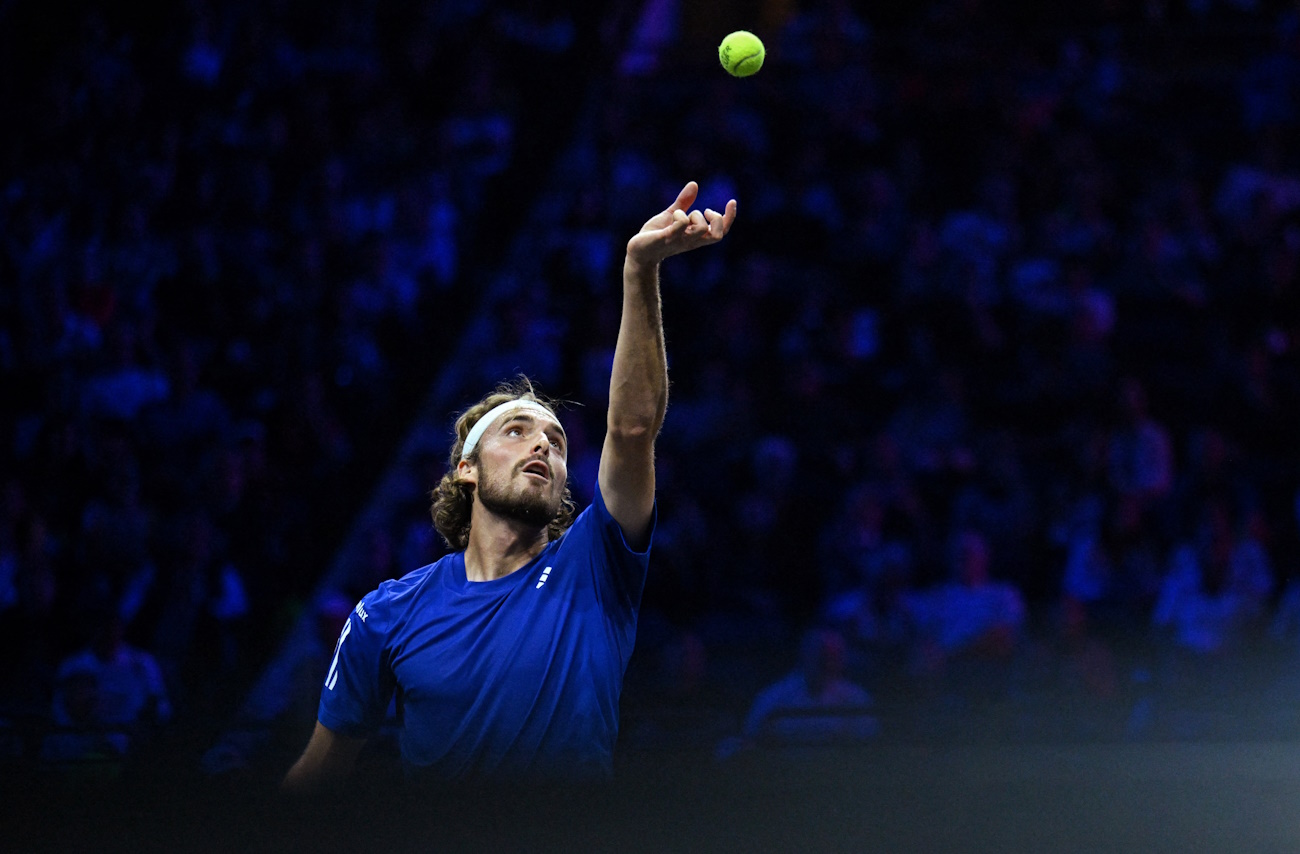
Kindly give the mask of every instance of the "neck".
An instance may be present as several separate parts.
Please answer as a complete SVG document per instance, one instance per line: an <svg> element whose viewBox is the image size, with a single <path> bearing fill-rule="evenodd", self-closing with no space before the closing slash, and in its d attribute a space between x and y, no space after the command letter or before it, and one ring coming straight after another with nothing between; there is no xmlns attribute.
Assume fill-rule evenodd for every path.
<svg viewBox="0 0 1300 854"><path fill-rule="evenodd" d="M466 576L469 581L489 581L504 577L523 567L538 555L547 545L547 530L495 517L485 512L479 505L474 510L475 516L472 522L468 544L465 551Z"/></svg>

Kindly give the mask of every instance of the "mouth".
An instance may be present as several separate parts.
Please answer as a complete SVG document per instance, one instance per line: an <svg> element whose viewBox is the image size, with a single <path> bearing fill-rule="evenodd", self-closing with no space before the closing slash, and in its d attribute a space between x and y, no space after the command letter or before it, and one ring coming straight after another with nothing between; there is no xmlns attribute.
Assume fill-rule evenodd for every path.
<svg viewBox="0 0 1300 854"><path fill-rule="evenodd" d="M547 464L539 460L528 463L524 466L522 470L524 474L535 476L546 480L550 480L550 470Z"/></svg>

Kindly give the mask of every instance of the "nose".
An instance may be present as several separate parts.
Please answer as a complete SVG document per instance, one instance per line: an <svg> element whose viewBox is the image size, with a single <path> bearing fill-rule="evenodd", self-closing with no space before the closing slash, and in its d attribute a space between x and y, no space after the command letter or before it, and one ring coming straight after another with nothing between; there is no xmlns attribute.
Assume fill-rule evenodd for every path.
<svg viewBox="0 0 1300 854"><path fill-rule="evenodd" d="M539 432L538 436L534 444L534 451L549 451L550 445L549 439L544 432Z"/></svg>

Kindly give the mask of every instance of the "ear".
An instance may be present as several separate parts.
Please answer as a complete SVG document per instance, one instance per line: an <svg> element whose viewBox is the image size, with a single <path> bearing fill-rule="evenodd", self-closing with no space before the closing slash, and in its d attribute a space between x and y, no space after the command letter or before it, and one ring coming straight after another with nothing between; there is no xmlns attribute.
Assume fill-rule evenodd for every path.
<svg viewBox="0 0 1300 854"><path fill-rule="evenodd" d="M457 465L457 478L459 482L471 484L476 488L477 484L478 467L474 464L467 460L461 459Z"/></svg>

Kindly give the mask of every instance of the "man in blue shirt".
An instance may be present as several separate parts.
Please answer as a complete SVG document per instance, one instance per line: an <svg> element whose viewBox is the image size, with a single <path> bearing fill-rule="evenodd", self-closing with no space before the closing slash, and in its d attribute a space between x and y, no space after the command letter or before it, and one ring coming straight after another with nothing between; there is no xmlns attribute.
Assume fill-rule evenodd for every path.
<svg viewBox="0 0 1300 854"><path fill-rule="evenodd" d="M607 425L594 500L576 519L567 484L567 438L553 406L537 398L527 384L502 386L459 416L447 474L435 492L434 523L455 552L363 596L343 626L322 692L317 724L306 749L284 778L285 790L306 790L345 780L368 736L381 725L395 692L401 715L401 752L407 770L443 781L537 778L591 779L610 776L622 681L633 645L655 516L654 443L666 411L668 384L657 269L663 259L723 239L735 218L735 200L723 212L690 210L699 188L689 181L671 206L650 219L627 243L623 277L623 308L612 367Z"/></svg>

